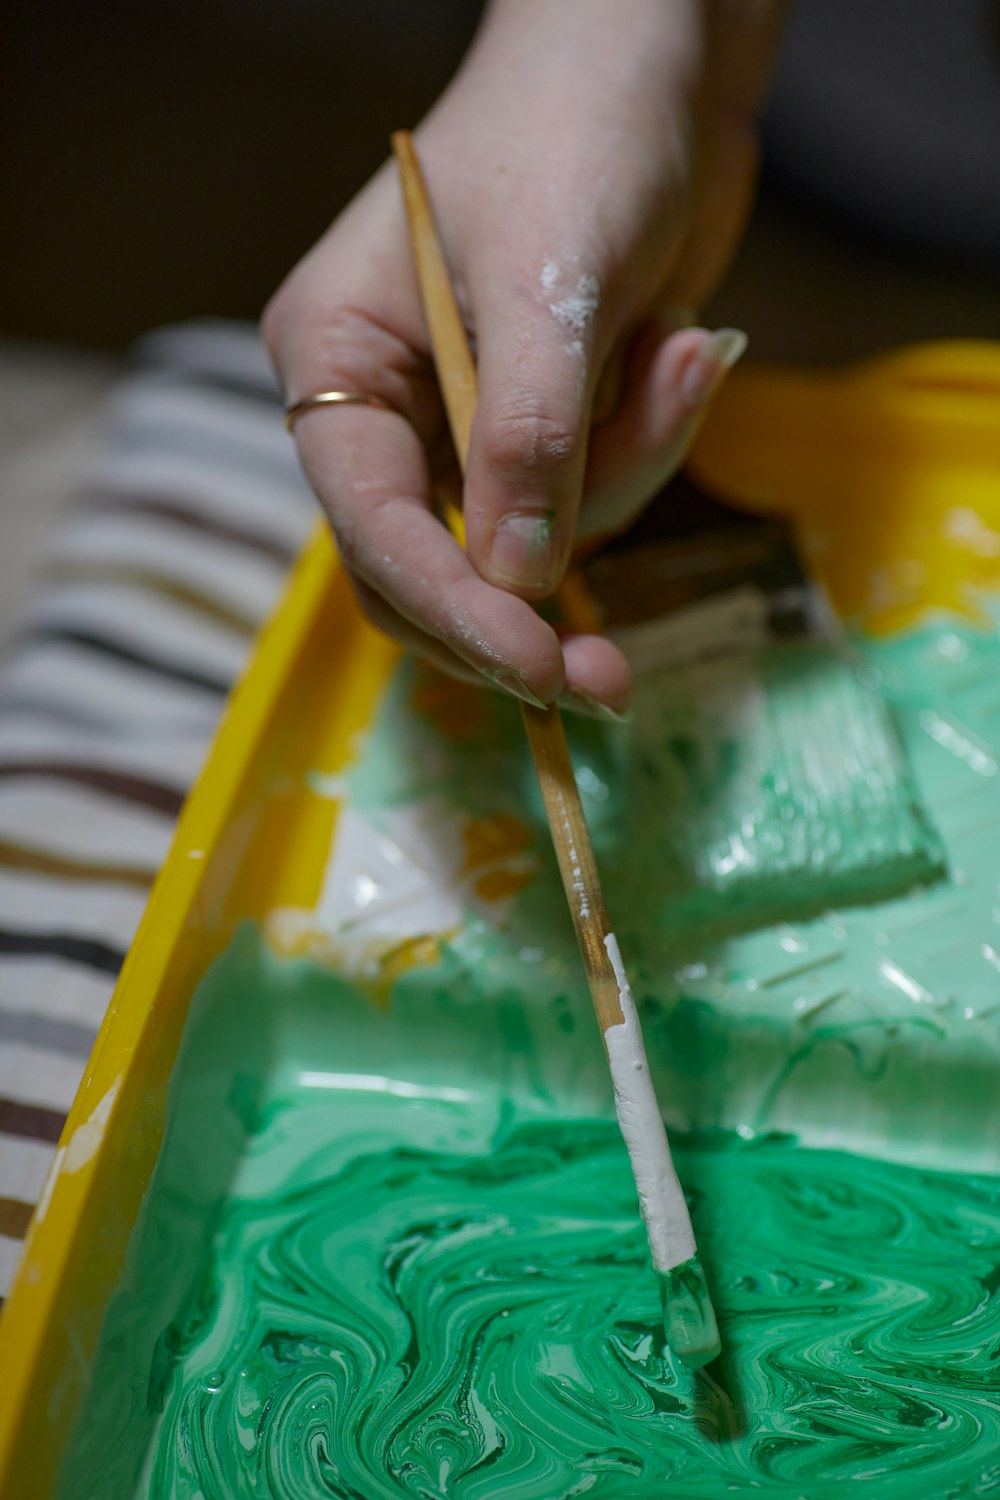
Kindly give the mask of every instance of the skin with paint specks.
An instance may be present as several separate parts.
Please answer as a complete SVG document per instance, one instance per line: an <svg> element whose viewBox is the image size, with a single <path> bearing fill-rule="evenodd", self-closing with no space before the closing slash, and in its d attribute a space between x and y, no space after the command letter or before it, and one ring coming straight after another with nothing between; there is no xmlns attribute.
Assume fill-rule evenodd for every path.
<svg viewBox="0 0 1000 1500"><path fill-rule="evenodd" d="M414 132L448 266L476 351L479 397L463 485L458 479L430 354L394 168L383 167L286 279L265 312L263 332L290 402L329 389L378 397L381 406L328 405L303 414L293 431L302 465L329 518L356 593L371 621L404 645L467 682L488 679L526 701L625 710L631 681L624 657L605 637L589 633L557 633L530 605L553 594L578 538L623 529L679 466L717 389L747 344L739 330L690 327L722 275L749 210L757 162L755 119L782 24L782 0L720 5L696 0L574 0L571 20L564 0L489 0L478 35L455 79ZM464 554L434 512L439 497L461 499L468 549Z"/></svg>

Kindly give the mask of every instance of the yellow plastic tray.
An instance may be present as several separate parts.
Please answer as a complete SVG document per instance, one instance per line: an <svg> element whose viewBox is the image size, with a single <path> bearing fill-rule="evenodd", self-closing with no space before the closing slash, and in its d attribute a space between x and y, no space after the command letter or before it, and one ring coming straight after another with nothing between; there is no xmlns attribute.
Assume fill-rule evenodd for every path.
<svg viewBox="0 0 1000 1500"><path fill-rule="evenodd" d="M195 984L244 918L263 919L274 907L313 908L334 833L336 803L311 791L306 771L335 772L349 761L398 653L361 620L326 535L317 532L297 566L278 611L261 635L249 668L233 692L208 763L186 806L70 1113L0 1329L0 1495L6 1500L49 1500L82 1395L107 1299L122 1270L127 1243L162 1139L167 1088ZM919 347L842 372L748 368L732 379L707 422L691 464L695 475L712 490L745 505L795 515L805 548L840 611L873 632L900 629L934 606L976 615L976 589L1000 586L1000 347L980 342Z"/></svg>

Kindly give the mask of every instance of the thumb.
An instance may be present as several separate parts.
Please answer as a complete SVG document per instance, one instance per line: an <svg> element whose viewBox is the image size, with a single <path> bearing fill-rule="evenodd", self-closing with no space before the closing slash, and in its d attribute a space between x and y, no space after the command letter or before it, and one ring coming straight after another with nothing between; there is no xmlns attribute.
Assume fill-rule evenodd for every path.
<svg viewBox="0 0 1000 1500"><path fill-rule="evenodd" d="M565 279L554 262L545 262L534 284L500 292L503 281L491 278L482 306L475 305L479 361L479 400L472 432L465 492L465 525L470 556L481 575L495 585L533 600L549 594L560 581L572 548L584 474L593 384L590 374L599 289L597 279L576 271Z"/></svg>

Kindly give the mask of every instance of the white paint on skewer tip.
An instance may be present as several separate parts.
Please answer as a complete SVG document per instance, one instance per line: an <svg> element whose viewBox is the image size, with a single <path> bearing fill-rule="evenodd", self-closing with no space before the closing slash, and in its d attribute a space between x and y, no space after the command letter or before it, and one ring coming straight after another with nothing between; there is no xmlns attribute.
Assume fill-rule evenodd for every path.
<svg viewBox="0 0 1000 1500"><path fill-rule="evenodd" d="M605 936L604 945L618 985L623 1021L604 1030L604 1037L615 1094L617 1116L637 1185L641 1213L646 1226L654 1268L662 1274L682 1264L695 1254L695 1241L687 1206L671 1157L664 1125L651 1081L638 1016L614 933Z"/></svg>

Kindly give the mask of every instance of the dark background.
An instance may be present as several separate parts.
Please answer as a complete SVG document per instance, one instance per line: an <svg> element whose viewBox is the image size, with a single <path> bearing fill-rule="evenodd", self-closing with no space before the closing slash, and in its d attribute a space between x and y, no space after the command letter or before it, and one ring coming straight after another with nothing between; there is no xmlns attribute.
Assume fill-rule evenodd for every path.
<svg viewBox="0 0 1000 1500"><path fill-rule="evenodd" d="M453 72L477 21L474 0L174 0L159 4L105 0L8 0L0 60L0 222L3 226L0 335L120 349L151 325L203 314L254 318L286 271L383 159L389 129L416 121ZM733 275L704 321L747 326L757 356L835 360L918 337L1000 336L1000 8L994 0L801 0L793 12L765 130L766 168L760 207Z"/></svg>

